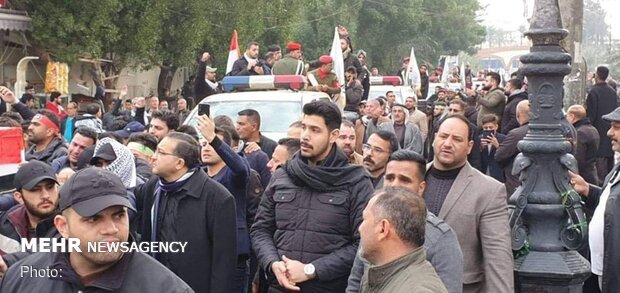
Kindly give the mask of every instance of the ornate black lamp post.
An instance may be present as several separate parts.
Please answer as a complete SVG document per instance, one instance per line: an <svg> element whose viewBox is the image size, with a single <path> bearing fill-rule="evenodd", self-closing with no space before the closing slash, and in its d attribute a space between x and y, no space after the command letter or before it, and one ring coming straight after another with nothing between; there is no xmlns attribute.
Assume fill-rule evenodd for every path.
<svg viewBox="0 0 620 293"><path fill-rule="evenodd" d="M529 54L521 57L523 75L527 76L529 87L530 115L529 130L524 140L517 144L522 153L515 160L513 173L519 173L522 184L510 198L512 211L510 219L513 238L513 249L517 251L519 256L515 261L515 279L517 292L580 292L583 283L590 273L589 263L575 251L587 240L587 225L578 195L572 190L567 174L567 169L576 171L576 160L568 153L571 149L571 144L563 138L560 120L562 119L563 77L571 72L570 62L571 56L563 52L559 44L561 40L567 36L568 32L562 28L558 0L536 0L534 14L530 22L530 29L525 34L533 43Z"/></svg>

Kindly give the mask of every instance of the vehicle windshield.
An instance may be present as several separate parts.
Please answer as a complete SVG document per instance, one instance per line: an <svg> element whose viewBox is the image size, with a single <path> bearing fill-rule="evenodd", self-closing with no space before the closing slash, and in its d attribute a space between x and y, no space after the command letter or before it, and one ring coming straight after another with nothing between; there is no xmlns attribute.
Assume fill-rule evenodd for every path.
<svg viewBox="0 0 620 293"><path fill-rule="evenodd" d="M238 112L245 109L254 109L259 112L261 119L261 124L260 128L261 132L277 132L286 133L290 124L300 119L300 114L302 113L301 102L287 101L225 101L223 102L209 102L211 117L222 115L228 116L234 121L236 121ZM193 111L189 124L195 127L197 111Z"/></svg>

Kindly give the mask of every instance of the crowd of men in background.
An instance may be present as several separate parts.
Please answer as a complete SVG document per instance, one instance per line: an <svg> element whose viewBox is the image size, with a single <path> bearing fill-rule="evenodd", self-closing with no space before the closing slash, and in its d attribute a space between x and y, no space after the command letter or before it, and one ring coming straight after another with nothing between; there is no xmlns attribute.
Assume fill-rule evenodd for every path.
<svg viewBox="0 0 620 293"><path fill-rule="evenodd" d="M34 110L31 87L19 100L8 88L0 87L3 104L0 126L24 128L25 160L15 177L15 193L0 196L0 252L9 268L0 287L4 291L80 288L96 287L131 292L148 290L131 283L149 276L148 291L209 292L412 292L514 292L513 256L508 218L508 200L521 182L512 171L518 143L527 135L530 109L526 81L516 75L505 81L495 72L485 73L483 87L451 91L438 87L421 110L417 105L437 71L429 77L427 64L419 69L425 83L417 96L406 97L401 105L393 91L368 101L367 77L379 73L368 69L363 50L354 55L346 34L341 43L347 72L346 101L317 101L304 105L302 119L291 124L286 138L274 141L261 134L261 114L254 109L244 109L235 116L197 116L195 126L181 125L193 107L206 97L221 90L207 52L201 54L195 79L187 84L177 98L160 100L157 96L130 98L125 85L104 115L100 103L87 104L78 115L78 103L63 104L59 93L52 93L44 109ZM617 250L618 232L602 228L607 198L616 197L614 153L620 151L620 113L617 92L607 84L609 69L599 66L585 105L570 105L562 125L566 139L573 145L572 154L577 158L579 174L572 174L574 188L588 198L587 206L596 229L590 240L593 280L606 292L620 291L617 253L603 259L612 250ZM334 95L342 91L332 70L332 57L322 56L315 62L303 63L300 43L288 43L285 57L278 46L270 46L263 60L259 58L259 43L252 42L229 75L280 74L308 75L312 89ZM188 242L184 253L61 253L46 255L19 252L21 238L53 237L78 237L84 241ZM60 278L20 279L16 264L59 265L69 270ZM343 119L343 110L358 113L355 119Z"/></svg>

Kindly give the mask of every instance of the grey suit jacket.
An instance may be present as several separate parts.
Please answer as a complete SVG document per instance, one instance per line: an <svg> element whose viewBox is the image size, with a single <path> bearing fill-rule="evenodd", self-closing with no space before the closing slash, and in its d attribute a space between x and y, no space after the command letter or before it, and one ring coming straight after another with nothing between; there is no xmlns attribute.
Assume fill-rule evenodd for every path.
<svg viewBox="0 0 620 293"><path fill-rule="evenodd" d="M442 219L456 232L464 258L464 285L472 285L479 283L482 287L482 292L514 292L513 269L513 258L511 244L511 235L508 220L508 212L504 185L492 178L481 173L466 162L454 182L437 216ZM465 286L464 292L468 292L469 286ZM432 162L427 165L429 169Z"/></svg>
<svg viewBox="0 0 620 293"><path fill-rule="evenodd" d="M410 122L405 123L404 145L400 148L414 151L422 155L424 139L421 132L416 125ZM394 122L390 121L391 122L385 122L379 125L379 129L389 131L395 134Z"/></svg>

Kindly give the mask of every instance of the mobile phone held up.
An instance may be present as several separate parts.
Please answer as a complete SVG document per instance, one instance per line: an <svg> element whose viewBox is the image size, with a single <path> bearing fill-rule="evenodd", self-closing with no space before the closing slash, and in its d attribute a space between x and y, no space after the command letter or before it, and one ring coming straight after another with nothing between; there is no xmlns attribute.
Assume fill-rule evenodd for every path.
<svg viewBox="0 0 620 293"><path fill-rule="evenodd" d="M208 104L199 104L198 115L200 116L205 115L210 116L210 105Z"/></svg>
<svg viewBox="0 0 620 293"><path fill-rule="evenodd" d="M482 133L482 138L487 139L489 139L494 132L493 130L483 130Z"/></svg>

